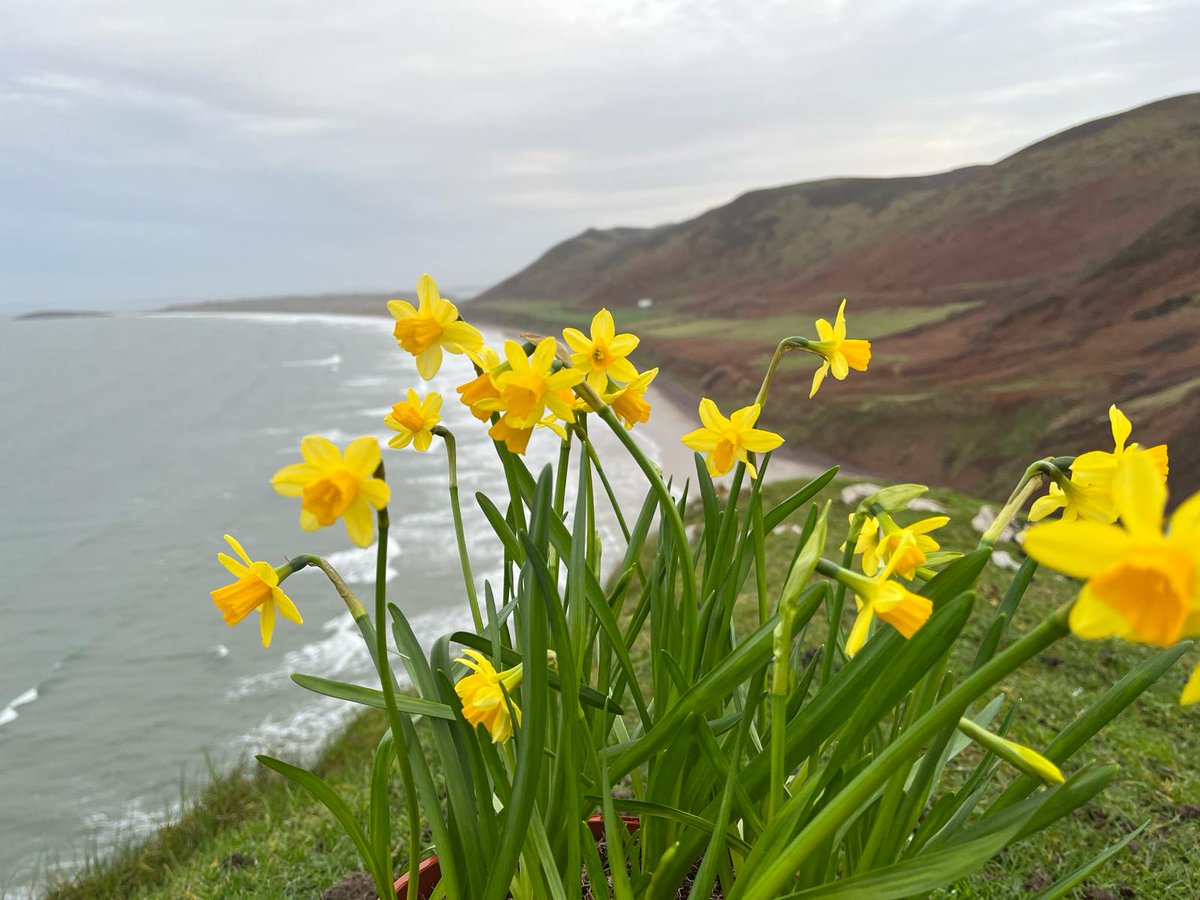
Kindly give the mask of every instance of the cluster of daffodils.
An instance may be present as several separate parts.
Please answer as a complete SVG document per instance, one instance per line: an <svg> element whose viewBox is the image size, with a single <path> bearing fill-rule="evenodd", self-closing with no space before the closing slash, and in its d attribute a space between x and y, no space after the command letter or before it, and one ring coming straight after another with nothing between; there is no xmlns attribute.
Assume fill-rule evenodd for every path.
<svg viewBox="0 0 1200 900"><path fill-rule="evenodd" d="M385 710L388 729L373 759L367 815L360 817L318 776L267 756L258 759L326 803L354 844L381 897L571 898L581 896L580 871L623 896L673 896L686 879L694 896L709 896L719 879L724 896L747 900L837 892L867 895L894 882L915 896L942 889L1009 843L1086 803L1111 774L1090 765L1063 772L1080 741L1054 742L1043 754L1012 739L1015 708L1000 719L996 685L1061 637L1116 638L1167 650L1098 699L1073 735L1115 716L1186 651L1181 639L1200 636L1200 494L1180 504L1166 527L1168 448L1131 443L1132 424L1112 406L1113 449L1036 461L974 550L946 550L948 516L917 514L922 485L895 484L864 497L849 515L839 562L825 557L830 505L809 504L837 475L831 468L777 504L763 488L765 466L784 438L759 426L781 356L799 350L819 360L808 393L870 366L871 343L848 335L844 300L833 321L816 320L816 338L793 336L779 342L755 399L727 414L708 396L698 401L699 426L680 438L696 455L696 504L684 504L629 431L649 421L655 368L639 370L632 358L641 341L601 308L588 328L491 346L424 274L413 302L391 300L395 339L426 383L459 356L461 421L489 438L505 472L506 503L476 495L503 559L500 576L477 589L458 490L455 443L439 392L410 387L385 415L391 450L428 452L440 438L465 596L475 626L422 646L385 576L391 495L379 440L361 436L342 449L319 435L303 438L295 461L271 477L276 492L299 501L299 528L308 533L341 522L355 546L375 546L374 609L370 612L325 558L301 554L278 566L252 558L232 536L218 559L234 579L210 595L230 627L258 610L262 643L269 645L278 616L303 623L281 584L307 566L322 570L354 619L379 676L378 689L297 673L295 683L317 693ZM1032 504L1023 562L961 679L951 673L995 541L1046 477L1050 491ZM1037 562L1084 581L1077 597L1026 634L1003 641ZM650 488L637 519L622 515L592 437L603 426L614 436ZM396 883L390 823L397 772L406 796L408 875ZM966 782L940 783L954 732L986 750ZM531 472L525 451L538 428L560 439L559 465ZM625 541L613 555L596 525L597 482L602 482ZM793 529L800 534L773 608L767 563ZM1000 760L1023 773L991 801L961 785L988 785ZM426 825L440 866L437 887L418 884ZM586 822L602 810L610 865L603 870ZM807 630L824 630L806 671L795 668ZM617 812L644 816L633 848ZM1200 701L1200 666L1183 691L1183 703ZM413 689L401 695L394 660L401 659ZM807 504L805 524L779 527ZM601 559L623 559L620 571L604 571ZM713 479L733 473L723 498ZM957 848L970 848L970 861L951 860ZM429 724L427 739L415 729L417 715Z"/></svg>

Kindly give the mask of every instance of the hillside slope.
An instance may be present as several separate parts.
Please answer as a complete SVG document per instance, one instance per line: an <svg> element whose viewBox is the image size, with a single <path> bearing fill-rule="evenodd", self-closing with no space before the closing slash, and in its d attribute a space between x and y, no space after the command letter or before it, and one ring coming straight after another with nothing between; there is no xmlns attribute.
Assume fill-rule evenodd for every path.
<svg viewBox="0 0 1200 900"><path fill-rule="evenodd" d="M877 340L870 375L823 387L819 402L806 401L810 359L789 359L764 420L794 442L847 459L868 471L995 492L1010 484L1031 457L1107 445L1107 405L1115 400L1133 417L1136 439L1171 442L1175 490L1200 488L1200 94L1189 94L1079 125L989 165L918 177L831 179L751 192L689 221L655 228L591 230L558 245L527 268L480 295L474 308L487 315L530 324L581 323L601 304L644 337L639 363L659 362L719 400L737 402L750 397L775 341L789 333L811 334L813 316L831 316L840 298L849 297L851 332Z"/></svg>

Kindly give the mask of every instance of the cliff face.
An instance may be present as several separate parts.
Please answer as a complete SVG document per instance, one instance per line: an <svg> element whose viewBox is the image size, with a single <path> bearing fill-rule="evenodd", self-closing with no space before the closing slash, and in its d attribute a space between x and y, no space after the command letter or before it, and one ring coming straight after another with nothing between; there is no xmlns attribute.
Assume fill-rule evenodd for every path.
<svg viewBox="0 0 1200 900"><path fill-rule="evenodd" d="M1106 409L1116 401L1135 421L1134 440L1171 443L1175 496L1200 487L1200 94L1190 94L1070 128L996 163L922 177L832 179L751 192L686 222L656 228L591 230L556 246L531 265L482 294L476 302L494 314L536 325L568 320L580 325L601 304L645 337L641 361L658 360L721 401L747 400L776 341L789 333L809 334L816 315L831 317L840 298L848 296L851 332L877 341L870 374L823 387L819 403L806 401L810 360L789 359L764 419L793 441L880 473L998 492L1035 456L1108 446Z"/></svg>

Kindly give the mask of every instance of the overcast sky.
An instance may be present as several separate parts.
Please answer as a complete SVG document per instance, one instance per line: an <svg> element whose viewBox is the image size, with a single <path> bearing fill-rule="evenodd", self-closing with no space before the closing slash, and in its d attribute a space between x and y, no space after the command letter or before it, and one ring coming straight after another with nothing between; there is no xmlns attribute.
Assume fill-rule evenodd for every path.
<svg viewBox="0 0 1200 900"><path fill-rule="evenodd" d="M748 189L836 175L920 173L991 160L1079 121L1200 87L1196 58L1200 5L1195 0L1103 2L836 2L624 2L544 0L403 3L396 0L1 0L0 5L0 308L149 306L166 300L346 289L387 290L409 286L427 269L446 285L486 285L524 266L552 244L589 226L651 225L689 217Z"/></svg>

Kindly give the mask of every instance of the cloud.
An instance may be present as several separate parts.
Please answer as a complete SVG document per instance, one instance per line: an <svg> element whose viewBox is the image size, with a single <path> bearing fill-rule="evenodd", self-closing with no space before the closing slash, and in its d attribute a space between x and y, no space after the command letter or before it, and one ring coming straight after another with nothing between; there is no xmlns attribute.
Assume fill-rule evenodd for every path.
<svg viewBox="0 0 1200 900"><path fill-rule="evenodd" d="M834 175L921 172L992 159L1076 121L1196 87L1189 39L1200 27L1200 12L1190 3L872 2L548 2L410 4L368 0L348 4L123 0L7 0L0 22L0 308L58 304L66 293L81 305L150 302L167 298L404 286L427 268L447 284L487 283L514 271L554 242L588 226L646 225L693 215L748 188Z"/></svg>

